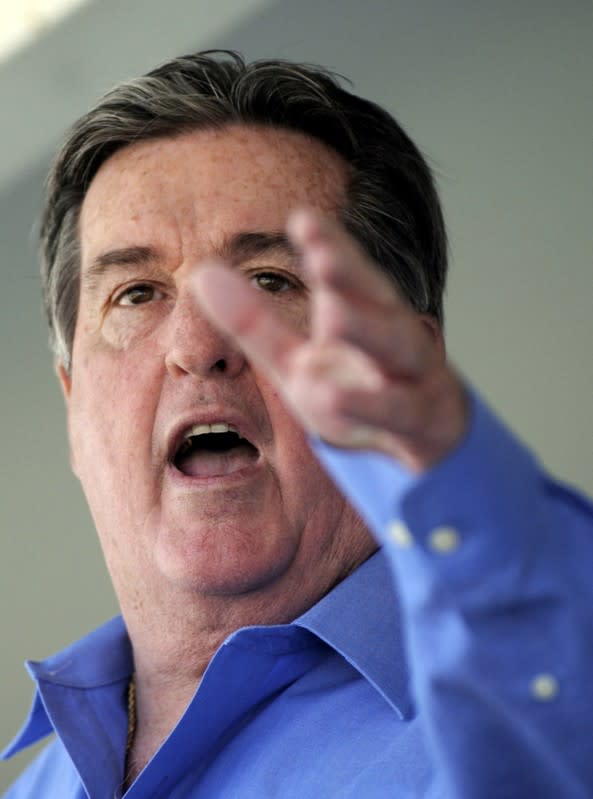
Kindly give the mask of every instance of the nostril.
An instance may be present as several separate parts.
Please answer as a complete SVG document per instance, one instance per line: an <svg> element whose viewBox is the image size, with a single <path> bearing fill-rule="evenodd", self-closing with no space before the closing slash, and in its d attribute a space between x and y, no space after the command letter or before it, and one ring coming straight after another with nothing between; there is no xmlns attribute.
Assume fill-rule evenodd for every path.
<svg viewBox="0 0 593 799"><path fill-rule="evenodd" d="M217 360L215 364L214 365L214 369L218 370L220 372L225 372L227 369L227 363L225 359L221 358L221 359Z"/></svg>

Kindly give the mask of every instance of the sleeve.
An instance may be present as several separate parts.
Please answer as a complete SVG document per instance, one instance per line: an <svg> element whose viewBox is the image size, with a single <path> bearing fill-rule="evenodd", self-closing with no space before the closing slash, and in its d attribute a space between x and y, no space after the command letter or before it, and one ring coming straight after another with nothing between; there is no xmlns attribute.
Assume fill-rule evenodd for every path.
<svg viewBox="0 0 593 799"><path fill-rule="evenodd" d="M593 796L593 671L592 666L593 644L593 505L546 475L532 456L477 397L472 394L470 427L462 444L432 470L417 478L381 454L347 452L317 441L312 444L322 462L371 527L391 562L405 619L406 644L414 696L428 736L436 773L435 795L450 797L568 799Z"/></svg>

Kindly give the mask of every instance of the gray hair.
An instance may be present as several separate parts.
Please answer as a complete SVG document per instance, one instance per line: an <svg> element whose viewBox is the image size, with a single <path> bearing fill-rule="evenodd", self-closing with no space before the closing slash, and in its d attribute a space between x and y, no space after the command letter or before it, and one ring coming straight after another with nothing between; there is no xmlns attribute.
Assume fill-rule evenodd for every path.
<svg viewBox="0 0 593 799"><path fill-rule="evenodd" d="M52 165L47 179L40 238L43 296L50 329L50 343L55 354L68 371L71 367L72 348L78 310L80 257L78 223L83 199L99 167L117 150L138 141L177 135L197 129L222 128L230 124L256 124L291 129L319 139L343 157L350 167L346 205L341 211L342 221L367 252L392 279L415 310L443 321L443 297L447 267L447 245L444 221L432 174L423 156L398 123L384 109L341 88L338 76L320 67L278 60L262 60L247 64L239 54L231 51L207 51L174 59L141 77L118 85L75 123Z"/></svg>

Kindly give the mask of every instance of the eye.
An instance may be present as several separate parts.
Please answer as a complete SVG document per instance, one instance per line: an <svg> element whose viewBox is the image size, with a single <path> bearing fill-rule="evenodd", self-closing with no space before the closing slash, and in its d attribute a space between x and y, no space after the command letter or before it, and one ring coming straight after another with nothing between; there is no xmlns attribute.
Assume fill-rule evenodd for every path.
<svg viewBox="0 0 593 799"><path fill-rule="evenodd" d="M260 289L272 293L283 293L295 287L295 282L284 275L274 272L259 272L251 277L253 284Z"/></svg>
<svg viewBox="0 0 593 799"><path fill-rule="evenodd" d="M148 283L141 283L130 286L123 291L116 297L115 304L121 306L131 306L145 304L156 299L161 299L163 296L162 292L153 285Z"/></svg>

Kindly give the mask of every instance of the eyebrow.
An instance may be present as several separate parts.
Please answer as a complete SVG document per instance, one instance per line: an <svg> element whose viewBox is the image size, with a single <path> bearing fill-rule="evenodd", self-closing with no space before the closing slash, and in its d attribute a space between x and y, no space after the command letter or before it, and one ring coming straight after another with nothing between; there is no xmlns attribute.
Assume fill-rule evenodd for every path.
<svg viewBox="0 0 593 799"><path fill-rule="evenodd" d="M231 236L215 249L215 255L219 258L235 265L268 254L280 254L296 259L297 252L284 231L248 231L240 232ZM127 247L110 250L94 258L88 268L84 270L83 279L89 286L94 286L102 276L114 267L137 266L154 264L162 260L162 254L152 246L134 246Z"/></svg>
<svg viewBox="0 0 593 799"><path fill-rule="evenodd" d="M271 231L267 232L254 231L236 233L223 243L221 247L217 249L217 255L221 258L235 264L268 254L282 254L293 258L297 256L297 251L283 231Z"/></svg>
<svg viewBox="0 0 593 799"><path fill-rule="evenodd" d="M151 247L141 246L131 246L129 247L119 248L108 251L94 258L88 268L84 270L81 276L83 280L91 286L95 286L100 278L114 267L144 265L152 263L159 260L159 254L157 250Z"/></svg>

